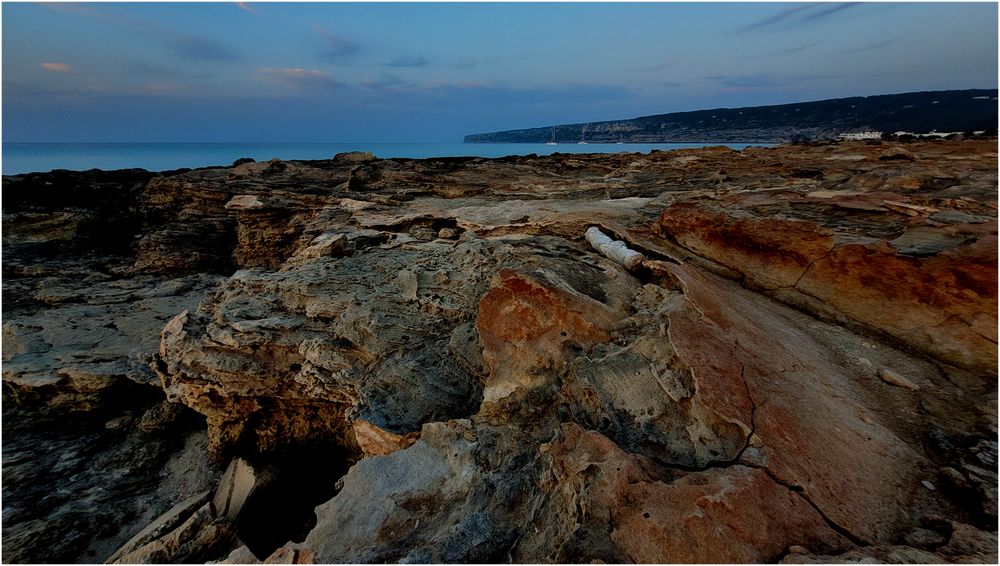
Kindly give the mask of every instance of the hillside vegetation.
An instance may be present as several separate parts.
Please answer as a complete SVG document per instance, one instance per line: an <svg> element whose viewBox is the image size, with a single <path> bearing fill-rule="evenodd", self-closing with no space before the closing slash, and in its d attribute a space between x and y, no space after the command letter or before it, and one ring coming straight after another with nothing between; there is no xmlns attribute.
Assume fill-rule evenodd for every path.
<svg viewBox="0 0 1000 566"><path fill-rule="evenodd" d="M865 130L923 132L958 132L995 129L997 124L997 89L937 91L835 99L770 106L714 109L654 115L622 120L559 125L467 135L465 143L543 143L551 140L554 128L557 142L572 143L584 138L594 143L619 141L635 143L678 142L785 142L800 139L820 139L836 137L839 133Z"/></svg>

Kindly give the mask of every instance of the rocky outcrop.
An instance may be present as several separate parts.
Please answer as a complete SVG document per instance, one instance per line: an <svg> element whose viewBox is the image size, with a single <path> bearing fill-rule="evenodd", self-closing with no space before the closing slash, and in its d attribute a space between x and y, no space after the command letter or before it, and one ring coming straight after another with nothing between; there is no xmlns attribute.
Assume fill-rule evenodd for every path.
<svg viewBox="0 0 1000 566"><path fill-rule="evenodd" d="M852 144L573 156L396 160L353 154L318 162L263 162L158 175L121 197L134 202L137 237L111 250L83 237L84 255L35 242L61 242L93 211L5 209L4 420L19 435L4 444L4 560L137 562L659 562L992 561L996 559L996 141L909 144L903 159L893 146Z"/></svg>
<svg viewBox="0 0 1000 566"><path fill-rule="evenodd" d="M944 197L924 194L900 196L861 191L815 191L804 194L775 190L769 194L737 195L722 199L698 199L676 203L665 210L658 221L657 232L687 249L739 273L745 283L821 316L850 321L885 333L922 352L963 367L990 370L996 367L996 292L997 250L996 225L988 220L989 203L959 201L958 208L980 213L956 224L933 219L941 210L921 203L942 204ZM817 211L838 207L864 211L864 221L823 226L814 219Z"/></svg>

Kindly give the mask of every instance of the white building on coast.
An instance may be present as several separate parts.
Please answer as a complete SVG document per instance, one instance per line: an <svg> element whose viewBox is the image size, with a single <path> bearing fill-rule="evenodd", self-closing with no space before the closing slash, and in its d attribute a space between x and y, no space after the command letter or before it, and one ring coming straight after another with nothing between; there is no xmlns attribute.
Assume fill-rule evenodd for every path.
<svg viewBox="0 0 1000 566"><path fill-rule="evenodd" d="M878 131L866 131L862 132L840 133L839 138L843 140L880 140L882 136L882 132Z"/></svg>

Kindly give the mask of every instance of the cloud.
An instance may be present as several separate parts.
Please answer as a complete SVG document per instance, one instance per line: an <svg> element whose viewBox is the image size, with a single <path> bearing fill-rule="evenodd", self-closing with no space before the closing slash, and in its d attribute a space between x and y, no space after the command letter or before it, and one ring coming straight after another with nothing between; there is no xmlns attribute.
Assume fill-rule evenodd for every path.
<svg viewBox="0 0 1000 566"><path fill-rule="evenodd" d="M784 9L776 14L766 18L757 21L739 29L736 31L749 31L774 25L779 24L795 16L805 10L813 9L814 5L807 5L805 6L798 6Z"/></svg>
<svg viewBox="0 0 1000 566"><path fill-rule="evenodd" d="M887 40L866 45L851 49L835 52L838 54L845 54L856 53L875 50L891 45L900 41L903 37L899 37Z"/></svg>
<svg viewBox="0 0 1000 566"><path fill-rule="evenodd" d="M193 79L207 79L216 76L214 73L206 72L192 72L177 68L147 61L131 60L126 60L122 62L120 70L124 75L139 77L153 77L163 79L167 78L188 80Z"/></svg>
<svg viewBox="0 0 1000 566"><path fill-rule="evenodd" d="M325 29L316 26L312 29L321 37L325 45L324 49L321 54L321 57L334 60L339 59L343 59L352 56L360 50L360 46L353 42L342 37L332 33Z"/></svg>
<svg viewBox="0 0 1000 566"><path fill-rule="evenodd" d="M726 75L705 77L706 79L719 82L722 86L738 89L750 89L773 88L781 87L802 82L830 78L835 78L830 76L810 75L781 77L765 74L751 74L749 75Z"/></svg>
<svg viewBox="0 0 1000 566"><path fill-rule="evenodd" d="M296 67L274 68L257 68L258 76L265 79L303 89L333 89L342 87L344 84L334 80L327 72L319 70L310 70Z"/></svg>
<svg viewBox="0 0 1000 566"><path fill-rule="evenodd" d="M141 33L145 36L159 41L179 58L197 60L233 60L242 59L241 55L226 45L212 38L198 36L165 28L149 22L125 15L97 10L91 7L76 4L56 3L47 3L42 5L61 12L103 20L117 26Z"/></svg>
<svg viewBox="0 0 1000 566"><path fill-rule="evenodd" d="M250 6L248 2L235 2L236 5L241 9L254 14L259 14L260 12Z"/></svg>
<svg viewBox="0 0 1000 566"><path fill-rule="evenodd" d="M727 87L740 88L754 88L783 86L789 84L788 79L780 79L767 75L737 75L735 76L715 76L705 77L707 79L716 81Z"/></svg>
<svg viewBox="0 0 1000 566"><path fill-rule="evenodd" d="M495 64L503 62L503 58L495 55L483 57L471 56L461 56L454 66L454 68L463 69L469 69L477 67L481 65Z"/></svg>
<svg viewBox="0 0 1000 566"><path fill-rule="evenodd" d="M243 58L230 48L212 39L191 35L163 30L164 38L176 56L183 59L198 60L235 60Z"/></svg>
<svg viewBox="0 0 1000 566"><path fill-rule="evenodd" d="M782 29L804 24L818 22L840 12L861 5L857 1L848 3L816 3L786 8L777 13L737 29L736 32L745 32L770 29Z"/></svg>
<svg viewBox="0 0 1000 566"><path fill-rule="evenodd" d="M631 97L631 91L616 85L590 84L568 84L530 88L519 88L500 83L484 81L463 81L459 82L438 82L419 84L409 84L401 83L372 87L373 95L384 95L388 101L397 101L400 96L406 96L410 101L437 104L445 103L449 106L474 108L486 106L493 107L531 107L616 101Z"/></svg>
<svg viewBox="0 0 1000 566"><path fill-rule="evenodd" d="M397 86L402 84L403 80L393 75L386 73L382 73L378 78L368 78L361 81L360 85L367 88L376 89L380 89Z"/></svg>
<svg viewBox="0 0 1000 566"><path fill-rule="evenodd" d="M51 2L49 3L41 3L42 6L54 10L66 13L81 15L88 15L98 17L100 17L100 14L89 8L81 4L69 2Z"/></svg>
<svg viewBox="0 0 1000 566"><path fill-rule="evenodd" d="M171 81L155 81L145 85L150 94L176 94L184 91L183 87L175 82Z"/></svg>
<svg viewBox="0 0 1000 566"><path fill-rule="evenodd" d="M633 70L642 71L656 71L676 65L676 61L670 60L661 63L647 66L639 67Z"/></svg>
<svg viewBox="0 0 1000 566"><path fill-rule="evenodd" d="M818 10L814 10L807 13L803 16L803 21L812 21L822 19L839 12L859 5L859 2L850 2L825 6Z"/></svg>
<svg viewBox="0 0 1000 566"><path fill-rule="evenodd" d="M40 66L45 69L58 72L66 72L70 70L70 66L68 64L55 62L43 62Z"/></svg>
<svg viewBox="0 0 1000 566"><path fill-rule="evenodd" d="M823 41L816 41L798 46L772 52L755 56L756 58L771 57L786 55L806 50L819 44Z"/></svg>
<svg viewBox="0 0 1000 566"><path fill-rule="evenodd" d="M401 55L386 63L385 66L394 67L425 67L430 65L432 61L423 55L419 54L412 55Z"/></svg>
<svg viewBox="0 0 1000 566"><path fill-rule="evenodd" d="M175 94L182 90L180 85L168 80L158 80L146 81L139 84L122 84L106 80L97 80L77 73L74 80L61 82L57 86L46 82L4 81L3 90L5 104L9 102L29 106L42 105L56 101L63 103L89 104L99 99L105 99L109 97L120 97Z"/></svg>

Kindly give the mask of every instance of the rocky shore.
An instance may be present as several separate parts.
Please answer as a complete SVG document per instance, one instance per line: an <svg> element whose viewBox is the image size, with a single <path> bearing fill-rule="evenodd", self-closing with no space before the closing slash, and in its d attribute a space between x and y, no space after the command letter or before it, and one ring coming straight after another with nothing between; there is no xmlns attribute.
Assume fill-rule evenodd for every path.
<svg viewBox="0 0 1000 566"><path fill-rule="evenodd" d="M722 562L983 562L997 561L997 140L850 143L507 158L380 159L356 152L321 161L245 162L226 167L153 173L140 170L41 173L3 178L3 558L4 562ZM593 248L583 235L592 227L642 256L626 268Z"/></svg>

